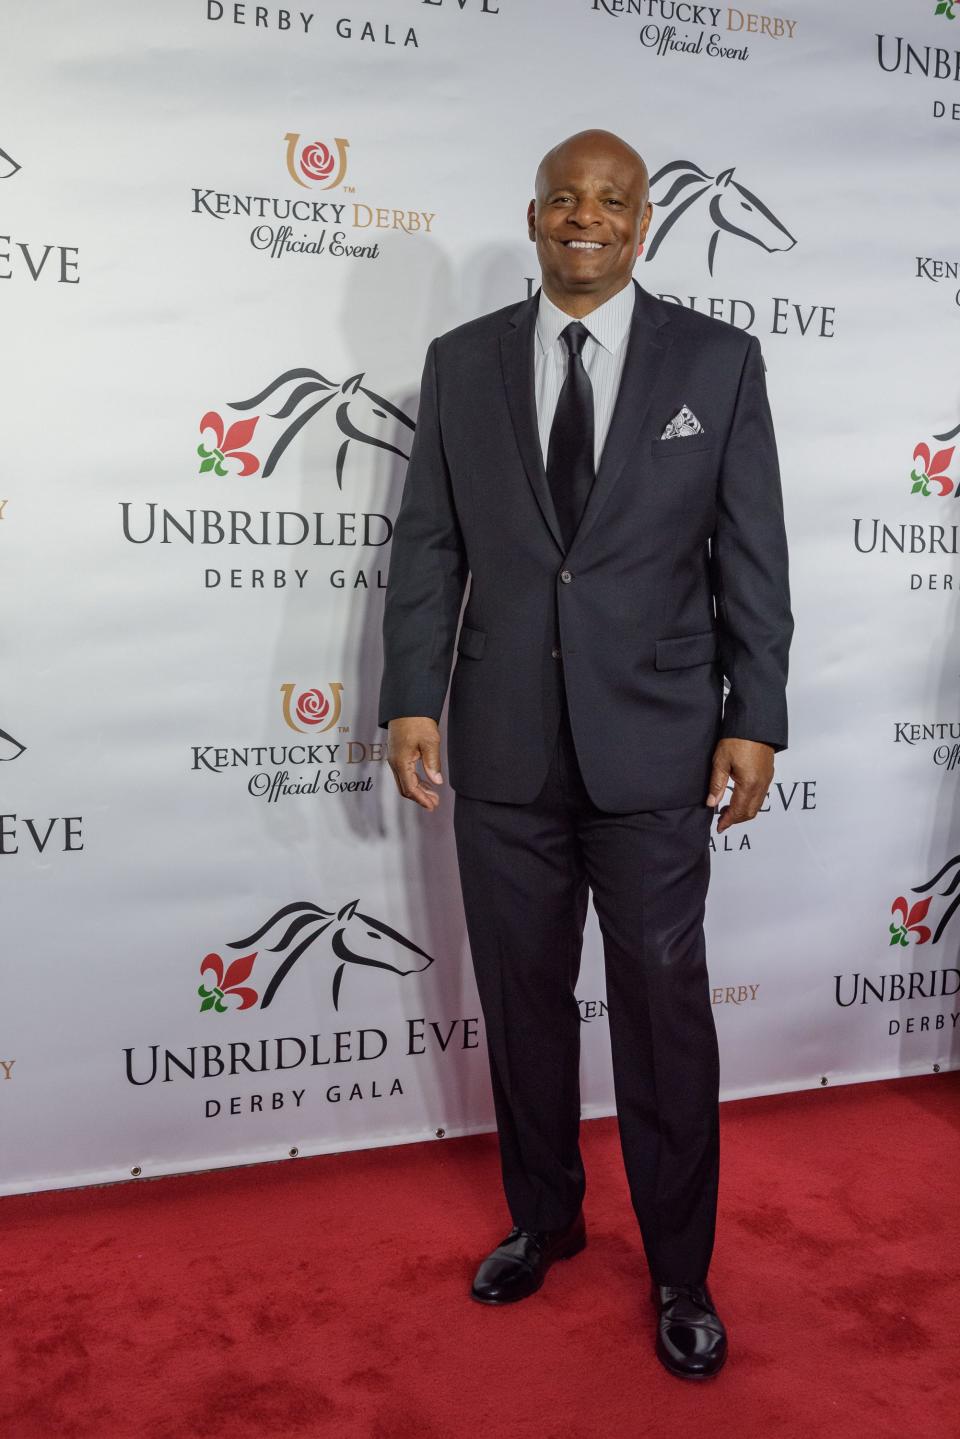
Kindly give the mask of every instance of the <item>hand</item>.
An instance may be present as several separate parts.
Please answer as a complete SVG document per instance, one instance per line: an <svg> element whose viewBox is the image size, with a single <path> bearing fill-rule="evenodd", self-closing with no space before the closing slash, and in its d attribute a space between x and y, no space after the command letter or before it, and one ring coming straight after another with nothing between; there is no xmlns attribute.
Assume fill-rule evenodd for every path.
<svg viewBox="0 0 960 1439"><path fill-rule="evenodd" d="M435 721L428 717L398 717L389 721L387 758L400 793L432 812L439 804L439 794L424 784L417 772L418 760L425 776L436 785L444 784L440 769L440 731Z"/></svg>
<svg viewBox="0 0 960 1439"><path fill-rule="evenodd" d="M735 738L721 739L715 750L709 790L705 804L714 807L719 805L730 777L735 782L730 802L719 814L717 833L722 833L733 824L753 819L757 814L772 783L774 771L774 749L765 743Z"/></svg>

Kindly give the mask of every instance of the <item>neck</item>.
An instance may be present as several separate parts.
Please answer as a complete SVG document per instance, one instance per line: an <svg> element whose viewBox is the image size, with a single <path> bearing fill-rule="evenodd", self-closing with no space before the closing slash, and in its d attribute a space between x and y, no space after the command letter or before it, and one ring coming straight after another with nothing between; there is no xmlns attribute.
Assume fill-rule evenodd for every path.
<svg viewBox="0 0 960 1439"><path fill-rule="evenodd" d="M581 292L569 292L556 287L543 275L542 282L542 289L550 301L565 313L576 319L581 319L605 303L632 283L632 275L623 283L615 285L607 291L585 294Z"/></svg>

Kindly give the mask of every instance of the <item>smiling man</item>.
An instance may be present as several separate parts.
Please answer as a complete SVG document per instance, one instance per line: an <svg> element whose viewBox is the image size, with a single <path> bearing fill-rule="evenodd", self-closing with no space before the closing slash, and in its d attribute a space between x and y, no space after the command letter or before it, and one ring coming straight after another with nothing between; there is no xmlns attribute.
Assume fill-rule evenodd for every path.
<svg viewBox="0 0 960 1439"><path fill-rule="evenodd" d="M773 755L787 740L785 688L792 626L779 473L758 341L729 325L655 299L631 279L651 218L646 165L629 144L593 129L566 139L542 159L526 221L542 271L542 288L529 300L462 326L432 342L424 368L418 426L394 534L386 600L380 722L389 732L389 760L401 793L432 814L441 802L440 721L456 645L449 711L449 753L456 843L470 946L485 1021L505 1192L514 1228L480 1265L471 1292L476 1301L499 1306L536 1293L553 1262L583 1249L585 1177L579 1147L579 1012L575 995L588 897L591 892L603 939L615 1093L625 1168L652 1280L658 1358L683 1379L715 1376L727 1357L727 1337L707 1284L717 1214L719 1066L703 935L711 821L732 781L717 829L754 819L773 778Z"/></svg>

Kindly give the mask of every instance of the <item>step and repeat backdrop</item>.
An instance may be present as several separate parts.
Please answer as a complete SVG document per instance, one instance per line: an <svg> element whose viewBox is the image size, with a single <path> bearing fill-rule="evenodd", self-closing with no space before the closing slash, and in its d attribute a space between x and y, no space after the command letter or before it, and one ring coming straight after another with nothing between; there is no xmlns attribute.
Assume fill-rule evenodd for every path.
<svg viewBox="0 0 960 1439"><path fill-rule="evenodd" d="M0 305L3 377L0 428L0 1191L12 1192L437 1137L493 1128L483 1034L462 917L448 792L434 817L398 799L377 721L381 620L392 530L415 426L423 352L437 333L529 294L539 278L524 219L539 156L564 135L594 124L617 131L646 155L657 210L637 279L651 292L750 331L761 340L781 452L797 628L791 672L791 738L760 816L715 840L707 936L726 1098L952 1068L959 1058L960 654L956 626L960 519L960 254L954 184L960 128L960 6L928 0L860 6L805 0L760 9L658 0L311 0L305 5L49 0L13 7L0 60ZM592 917L580 982L585 1116L613 1112L602 954Z"/></svg>

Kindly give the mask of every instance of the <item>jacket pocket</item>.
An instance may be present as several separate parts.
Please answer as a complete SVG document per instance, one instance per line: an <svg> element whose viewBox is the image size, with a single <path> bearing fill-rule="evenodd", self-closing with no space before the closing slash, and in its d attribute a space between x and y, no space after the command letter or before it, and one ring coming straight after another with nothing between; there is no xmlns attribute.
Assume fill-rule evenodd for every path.
<svg viewBox="0 0 960 1439"><path fill-rule="evenodd" d="M651 452L654 457L666 457L681 458L685 455L695 454L712 449L715 443L712 437L704 435L694 435L692 436L679 436L669 439L652 439L651 444Z"/></svg>
<svg viewBox="0 0 960 1439"><path fill-rule="evenodd" d="M486 639L486 633L466 626L461 626L457 643L457 649L460 654L473 659L480 659L483 653Z"/></svg>
<svg viewBox="0 0 960 1439"><path fill-rule="evenodd" d="M655 644L655 666L657 670L666 670L712 663L717 657L717 640L715 631L711 631L685 636L658 640Z"/></svg>

